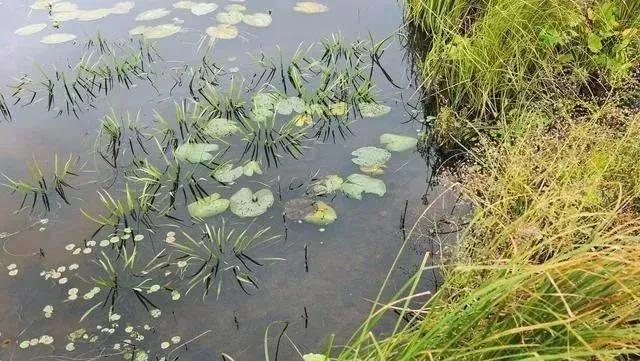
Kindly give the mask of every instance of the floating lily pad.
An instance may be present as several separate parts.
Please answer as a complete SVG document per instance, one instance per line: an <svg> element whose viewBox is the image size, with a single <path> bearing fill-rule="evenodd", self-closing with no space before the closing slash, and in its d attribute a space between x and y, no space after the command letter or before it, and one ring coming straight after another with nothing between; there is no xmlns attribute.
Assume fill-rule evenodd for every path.
<svg viewBox="0 0 640 361"><path fill-rule="evenodd" d="M269 93L263 92L259 92L253 96L252 101L252 112L255 119L259 121L265 121L273 117L274 113L274 109L276 101L276 97Z"/></svg>
<svg viewBox="0 0 640 361"><path fill-rule="evenodd" d="M341 186L342 190L348 197L360 200L362 199L362 193L368 193L375 194L381 197L386 193L386 185L381 180L361 174L353 174L347 177L347 181Z"/></svg>
<svg viewBox="0 0 640 361"><path fill-rule="evenodd" d="M53 13L60 12L73 12L78 10L78 6L74 3L68 2L64 1L66 2L60 2L52 4L51 8L51 12Z"/></svg>
<svg viewBox="0 0 640 361"><path fill-rule="evenodd" d="M256 217L265 213L274 203L274 198L272 192L267 189L263 189L259 190L254 193L248 188L243 188L230 197L230 208L231 212L240 217Z"/></svg>
<svg viewBox="0 0 640 361"><path fill-rule="evenodd" d="M78 18L78 13L77 11L74 11L70 12L61 12L53 13L51 17L52 22L56 22L60 23L62 22L74 20Z"/></svg>
<svg viewBox="0 0 640 361"><path fill-rule="evenodd" d="M246 24L251 26L258 27L267 27L272 23L272 18L269 14L263 13L256 13L254 14L245 14L242 21Z"/></svg>
<svg viewBox="0 0 640 361"><path fill-rule="evenodd" d="M222 198L217 192L207 197L201 199L195 202L191 203L187 206L189 214L193 217L202 219L220 214L227 210L231 201Z"/></svg>
<svg viewBox="0 0 640 361"><path fill-rule="evenodd" d="M262 171L260 163L257 161L248 161L247 163L243 165L243 169L244 175L249 177L253 176L254 172L256 174L262 175Z"/></svg>
<svg viewBox="0 0 640 361"><path fill-rule="evenodd" d="M276 110L279 114L284 115L291 115L294 111L297 113L302 113L305 109L305 104L303 100L297 97L288 97L290 98L283 99L278 102L276 106Z"/></svg>
<svg viewBox="0 0 640 361"><path fill-rule="evenodd" d="M308 14L321 13L328 11L329 9L327 6L319 3L313 2L297 2L293 9L295 11Z"/></svg>
<svg viewBox="0 0 640 361"><path fill-rule="evenodd" d="M173 154L178 160L191 162L192 163L198 163L210 161L214 159L214 155L210 153L218 151L219 147L215 144L199 143L185 143L177 147Z"/></svg>
<svg viewBox="0 0 640 361"><path fill-rule="evenodd" d="M320 201L313 202L313 212L304 217L303 219L305 222L317 225L327 225L333 223L337 219L337 215L334 209L330 206L324 202Z"/></svg>
<svg viewBox="0 0 640 361"><path fill-rule="evenodd" d="M345 102L339 102L330 105L329 108L330 113L335 116L343 116L347 114L349 109L347 103Z"/></svg>
<svg viewBox="0 0 640 361"><path fill-rule="evenodd" d="M317 354L306 354L302 356L303 360L304 361L329 361L329 360L325 355Z"/></svg>
<svg viewBox="0 0 640 361"><path fill-rule="evenodd" d="M161 25L153 26L145 28L141 35L142 35L147 39L158 39L167 37L177 33L181 30L181 26L174 24L163 24Z"/></svg>
<svg viewBox="0 0 640 361"><path fill-rule="evenodd" d="M234 25L239 23L242 21L243 15L241 12L235 11L230 11L228 12L221 12L216 15L216 20L220 23Z"/></svg>
<svg viewBox="0 0 640 361"><path fill-rule="evenodd" d="M30 8L36 10L42 10L47 9L59 0L38 0L31 5L30 4Z"/></svg>
<svg viewBox="0 0 640 361"><path fill-rule="evenodd" d="M303 113L295 116L294 116L293 120L292 120L295 126L301 127L309 125L313 125L313 118L311 114L307 113Z"/></svg>
<svg viewBox="0 0 640 361"><path fill-rule="evenodd" d="M246 10L246 8L244 5L238 4L230 4L225 7L226 12L227 11L231 11L242 12Z"/></svg>
<svg viewBox="0 0 640 361"><path fill-rule="evenodd" d="M111 9L112 14L124 14L128 13L135 7L135 3L132 1L122 1L124 2L120 2L116 3Z"/></svg>
<svg viewBox="0 0 640 361"><path fill-rule="evenodd" d="M233 184L235 180L242 176L244 174L244 170L242 166L234 168L232 163L228 163L218 166L213 173L213 177L220 182L226 184Z"/></svg>
<svg viewBox="0 0 640 361"><path fill-rule="evenodd" d="M208 135L212 137L219 138L227 137L232 135L239 131L240 129L236 121L231 120L223 118L215 118L211 119L204 129L204 132Z"/></svg>
<svg viewBox="0 0 640 361"><path fill-rule="evenodd" d="M140 25L139 25L128 31L131 36L139 35L143 35L146 30L150 28L148 26Z"/></svg>
<svg viewBox="0 0 640 361"><path fill-rule="evenodd" d="M312 187L312 191L315 195L319 196L323 195L332 194L341 188L344 181L340 176L336 175L327 175L321 179L316 182Z"/></svg>
<svg viewBox="0 0 640 361"><path fill-rule="evenodd" d="M376 103L371 102L371 103L359 103L359 109L362 116L368 118L379 117L384 115L390 112L391 108L383 104Z"/></svg>
<svg viewBox="0 0 640 361"><path fill-rule="evenodd" d="M234 25L226 24L219 24L216 26L208 27L205 32L210 36L215 39L225 39L227 40L236 38L239 34L238 29Z"/></svg>
<svg viewBox="0 0 640 361"><path fill-rule="evenodd" d="M47 44L55 44L62 43L74 40L76 37L75 35L66 33L59 33L55 34L52 34L48 35L41 39L41 42Z"/></svg>
<svg viewBox="0 0 640 361"><path fill-rule="evenodd" d="M135 19L137 21L149 21L159 19L166 16L170 14L170 11L164 8L155 8L157 9L153 9L145 11L137 15Z"/></svg>
<svg viewBox="0 0 640 361"><path fill-rule="evenodd" d="M189 1L179 1L175 3L172 6L177 9L190 10L196 3L197 2Z"/></svg>
<svg viewBox="0 0 640 361"><path fill-rule="evenodd" d="M363 167L382 166L391 158L391 154L387 150L371 146L367 146L358 149L350 153L357 158L352 159L353 163L359 166Z"/></svg>
<svg viewBox="0 0 640 361"><path fill-rule="evenodd" d="M76 16L77 21L92 21L99 20L108 16L112 14L112 9L108 8L98 8L100 9L86 10L81 10L77 11Z"/></svg>
<svg viewBox="0 0 640 361"><path fill-rule="evenodd" d="M193 15L199 16L207 14L212 12L216 10L218 6L217 4L213 3L197 3L191 6L191 11Z"/></svg>
<svg viewBox="0 0 640 361"><path fill-rule="evenodd" d="M14 33L18 35L24 36L34 34L39 32L46 28L47 24L43 23L36 23L38 24L33 24L22 27L16 30L15 31Z"/></svg>
<svg viewBox="0 0 640 361"><path fill-rule="evenodd" d="M395 152L401 152L415 149L417 145L418 140L416 138L407 136L385 133L380 136L380 143L384 145L387 150Z"/></svg>
<svg viewBox="0 0 640 361"><path fill-rule="evenodd" d="M286 202L284 206L284 211L286 218L293 220L301 220L310 215L314 213L314 206L315 200L308 198L295 198Z"/></svg>

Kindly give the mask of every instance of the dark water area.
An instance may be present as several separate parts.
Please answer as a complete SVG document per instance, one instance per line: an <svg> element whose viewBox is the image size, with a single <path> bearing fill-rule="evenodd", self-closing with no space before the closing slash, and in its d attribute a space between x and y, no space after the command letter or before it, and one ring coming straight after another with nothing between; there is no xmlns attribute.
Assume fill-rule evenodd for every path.
<svg viewBox="0 0 640 361"><path fill-rule="evenodd" d="M223 353L236 360L264 360L265 330L272 324L267 340L272 354L284 321L288 324L278 358L284 360L300 359L292 343L303 353L323 351L330 334L336 334L335 345L343 344L364 320L402 242L401 217L406 212L406 225L425 209L423 197L430 176L428 166L417 151L393 152L382 179L387 187L383 197L367 194L359 201L339 194L328 199L338 215L336 222L322 226L282 219L285 202L304 195L301 185L313 178L333 174L345 176L359 171L350 153L361 147L380 146L379 138L384 132L417 137L422 130L419 113L410 106L418 101L403 47L397 33L402 25L402 3L379 0L323 0L329 11L316 14L293 12L295 1L216 1L218 9L201 17L172 6L173 1L139 0L128 13L110 15L94 21L64 21L54 30L46 10L34 10L24 1L6 0L0 3L1 91L11 109L11 120L0 122L0 172L12 179L29 179L29 165L34 161L50 176L56 154L62 164L72 155L80 164L65 193L70 205L50 191L50 211L38 200L33 211L29 201L19 213L22 196L3 186L0 196L0 266L0 360L128 358L145 359L218 360ZM389 37L381 62L388 76L374 66L375 97L392 109L382 117L361 119L349 124L351 135L329 139L306 138L302 157L282 156L278 167L262 165L263 174L240 178L232 185L222 185L209 179L203 183L208 192L220 192L226 199L242 187L270 189L275 195L275 203L266 213L254 218L240 218L229 212L197 222L189 219L184 202L178 202L174 215L180 222L165 217L151 226L131 227L145 236L135 249L143 264L165 248L166 232L197 234L204 225L222 225L252 234L266 227L279 238L247 252L261 265L248 263L258 288L248 284L245 293L231 271L218 274L223 281L218 298L215 289L204 298L201 291L158 280L162 288L157 294L145 283L142 294L154 299L151 307L131 296L123 297L110 317L106 289L90 300L81 299L98 278L101 255L119 265L123 254L98 244L114 235L113 228L101 228L85 216L104 213L98 191L122 197L127 178L108 165L95 149L101 122L107 113L139 115L140 126L154 128L156 113L171 119L176 105L186 99L192 103L186 81L176 86L175 75L187 65L198 65L211 40L204 30L216 23L215 16L230 4L244 4L246 13L271 13L272 23L264 28L238 24L238 38L214 41L208 55L221 69L234 69L221 78L219 88L226 89L237 79L255 80L260 72L253 56L261 54L288 60L298 48L338 34L348 43L357 39L378 41ZM89 106L84 103L76 116L65 112L61 96L56 99L58 109L47 111L47 94L38 94L32 104L12 104L11 86L21 75L30 74L35 81L58 70L70 72L81 57L98 56L97 46L85 46L99 32L104 39L129 43L129 30L141 24L154 25L166 23L180 24L181 32L151 42L158 55L151 63L153 84L137 78L130 90L118 83L107 95L99 95ZM403 272L393 273L391 290L403 283L426 249L418 246L404 261ZM57 31L77 35L74 41L57 44L41 44L42 37ZM159 19L143 22L134 20L140 12L163 7L171 13ZM16 29L34 23L46 23L48 28L26 37L13 34ZM115 1L77 1L81 10L113 6ZM448 212L452 202L443 198L434 208L434 217ZM73 351L67 350L70 332L83 328L87 336L73 341ZM242 147L233 147L223 157L240 163ZM69 300L70 288L79 288L78 300ZM180 300L172 300L171 287L181 290ZM79 255L64 247L71 243L82 250ZM147 308L161 310L161 316L152 318ZM50 318L42 310L49 305L54 307ZM83 313L96 304L96 308L80 322ZM21 346L37 337L38 345ZM49 269L61 274L46 279ZM161 157L149 155L151 162ZM131 158L127 151L121 159ZM167 269L156 270L161 276Z"/></svg>

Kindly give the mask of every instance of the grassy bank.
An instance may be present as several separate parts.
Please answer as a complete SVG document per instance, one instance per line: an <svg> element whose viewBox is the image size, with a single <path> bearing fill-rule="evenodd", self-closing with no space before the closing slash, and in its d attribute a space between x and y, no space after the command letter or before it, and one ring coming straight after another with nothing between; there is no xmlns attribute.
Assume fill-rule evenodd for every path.
<svg viewBox="0 0 640 361"><path fill-rule="evenodd" d="M472 221L463 234L452 258L439 267L445 278L445 284L427 300L419 287L420 271L388 305L375 307L353 339L335 358L345 360L640 360L640 95L638 77L640 1L491 0L475 2L456 0L407 0L408 20L424 42L416 55L425 91L437 111L433 130L441 148L461 147L467 161L461 173L461 192L475 206ZM395 312L401 315L392 333L379 334L377 325Z"/></svg>

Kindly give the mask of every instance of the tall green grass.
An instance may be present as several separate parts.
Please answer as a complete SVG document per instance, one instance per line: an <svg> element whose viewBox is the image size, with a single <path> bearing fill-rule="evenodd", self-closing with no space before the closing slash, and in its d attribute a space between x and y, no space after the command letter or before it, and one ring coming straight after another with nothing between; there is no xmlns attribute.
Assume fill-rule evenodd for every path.
<svg viewBox="0 0 640 361"><path fill-rule="evenodd" d="M374 307L370 317L337 358L341 360L630 360L640 356L640 186L640 115L626 122L624 129L610 130L590 121L561 126L552 134L535 126L515 142L487 146L480 152L483 170L470 172L470 181L464 183L464 192L476 205L473 221L462 238L453 261L442 266L446 281L439 291L419 307L413 306L423 294L418 287L420 272L390 304ZM377 325L394 310L410 318L409 322L400 321L391 334L378 336ZM539 124L537 119L528 119L533 124Z"/></svg>

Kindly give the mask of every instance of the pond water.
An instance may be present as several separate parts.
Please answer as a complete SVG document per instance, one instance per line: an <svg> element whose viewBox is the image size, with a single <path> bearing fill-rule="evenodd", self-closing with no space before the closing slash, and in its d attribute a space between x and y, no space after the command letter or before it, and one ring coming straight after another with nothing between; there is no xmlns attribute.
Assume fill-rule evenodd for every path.
<svg viewBox="0 0 640 361"><path fill-rule="evenodd" d="M417 138L422 130L411 80L404 50L396 34L402 23L402 4L380 0L322 0L328 11L311 14L294 11L295 1L216 1L217 6L188 4L176 9L175 1L147 0L116 4L115 0L31 4L13 0L0 2L0 42L4 59L0 68L1 90L12 117L0 123L0 171L12 180L31 183L37 195L15 192L4 186L0 195L0 239L2 243L0 285L0 360L122 358L188 360L217 359L264 360L265 330L276 321L267 338L273 359L278 333L288 323L279 359L299 359L292 343L303 353L324 350L330 334L336 334L335 344L345 343L367 314L402 242L401 217L408 212L407 224L425 207L422 200L430 174L425 162L413 145L364 170L374 173L384 164L385 174L375 175L387 188L381 193L379 183L363 185L376 188L359 200L344 195L349 191L313 196L313 184L327 175L361 173L350 154L361 147L384 148L379 135L389 133ZM346 74L348 81L335 81L344 90L313 99L325 107L318 111L309 108L310 97L300 96L288 74L283 75L297 52L315 44L298 64L310 79L303 87L317 89L322 82L310 61L323 58L320 40L333 38L356 52L349 59L360 59L363 64L326 64L326 74ZM186 205L215 192L228 199L242 188L270 190L274 202L263 214L243 219L230 210L201 220L190 217ZM227 90L239 89L237 98L245 100L243 115L229 114L236 134L216 140L203 130L212 116L210 98L216 94L228 108ZM218 156L195 163L173 158L174 147L187 142L219 144ZM263 174L244 174L232 182L210 175L224 162L241 166L254 158ZM222 25L224 36L237 38L212 40L207 32L221 12L226 19L260 13L245 22L272 22L263 28L240 22L234 28ZM297 215L311 212L320 200L330 205L338 215L334 223L320 225L299 221ZM99 197L121 199L127 220L112 218L102 227L89 217L109 216ZM130 38L130 29L163 25L170 35L156 39ZM131 216L127 202L126 188L137 207L144 195L155 194L154 210ZM364 100L390 106L390 111L377 117L362 117ZM224 238L235 230L222 246L206 247L205 224ZM256 93L267 94L267 120L257 120ZM353 44L358 39L368 42L387 39L378 51L380 66L371 63L371 43ZM70 156L74 165L55 190L55 154L59 176ZM112 113L120 136L108 138L104 119ZM41 23L47 27L31 35L13 34L18 28ZM272 152L263 142L263 137L284 136L284 142ZM48 188L43 190L28 166L37 163ZM187 107L184 128L177 124L176 104ZM49 45L56 33L73 34L74 40ZM264 204L254 197L244 211L259 213ZM255 60L275 63L271 80ZM153 177L143 171L144 165L157 167L157 183L143 181ZM408 269L420 260L423 250L403 261ZM100 69L114 70L104 86ZM255 245L232 244L246 230L239 243L257 238ZM447 214L450 204L442 201L437 213ZM392 280L399 285L407 279L401 271ZM78 64L84 59L83 65L94 64L92 76ZM351 194L359 194L361 184L352 181ZM337 103L349 112L326 109ZM349 83L355 79L361 82L358 92ZM115 70L128 55L133 61ZM179 167L181 176L174 184L173 177ZM256 145L243 155L247 142ZM136 118L136 127L126 122Z"/></svg>

